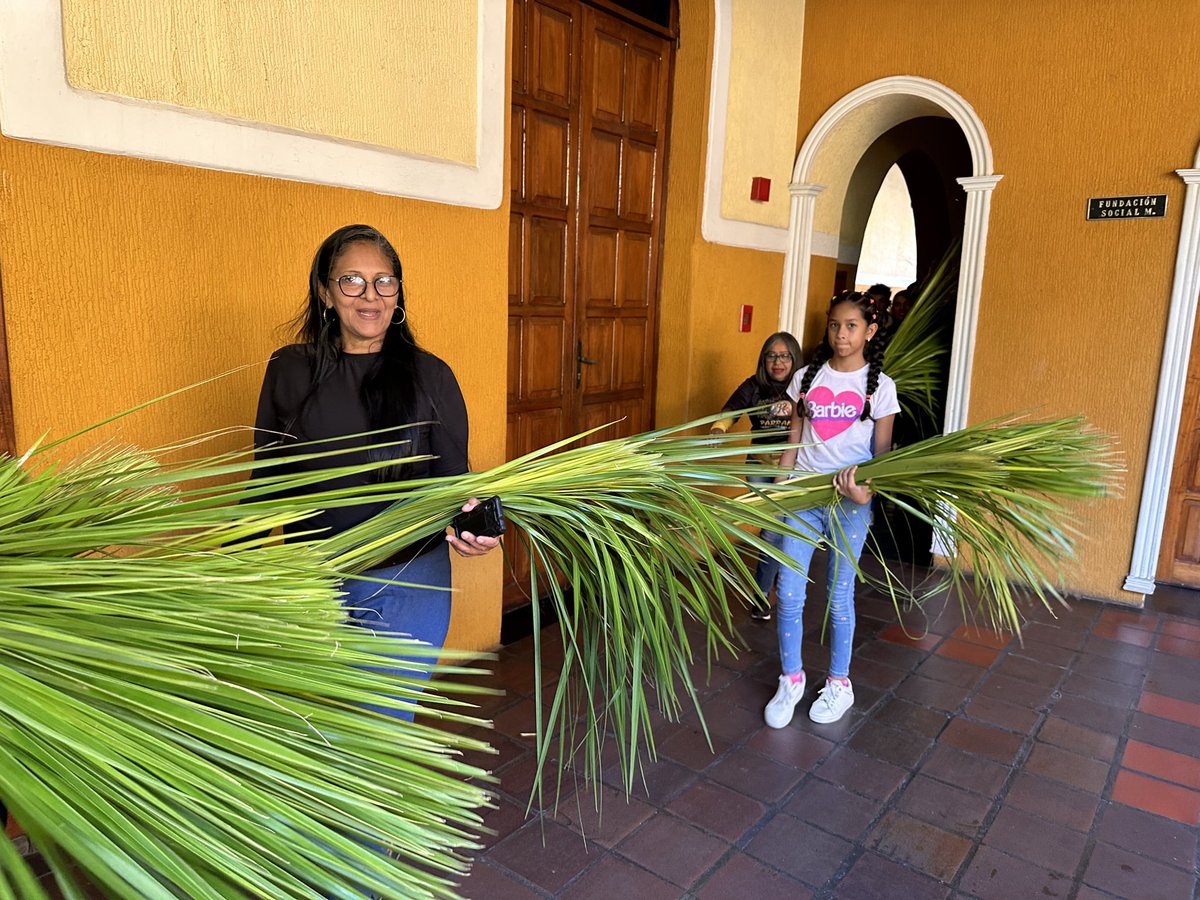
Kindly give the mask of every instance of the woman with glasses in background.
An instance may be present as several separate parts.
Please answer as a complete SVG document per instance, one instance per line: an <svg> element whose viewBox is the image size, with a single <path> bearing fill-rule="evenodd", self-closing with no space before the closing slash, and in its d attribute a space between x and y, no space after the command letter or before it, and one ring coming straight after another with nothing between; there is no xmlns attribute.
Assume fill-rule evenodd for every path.
<svg viewBox="0 0 1200 900"><path fill-rule="evenodd" d="M724 434L738 420L736 413L754 407L762 407L749 415L753 444L786 443L794 405L787 392L793 373L801 367L801 348L794 336L785 331L769 335L761 348L756 372L740 384L723 406L723 410L736 414L713 424L710 434ZM750 617L762 621L771 620L769 596L778 574L779 563L770 557L760 557L756 567L756 581L766 601L766 605L751 609ZM781 453L757 455L751 460L777 465ZM777 533L764 531L761 537L775 547L781 544L782 536ZM774 475L747 478L754 483L774 482Z"/></svg>
<svg viewBox="0 0 1200 900"><path fill-rule="evenodd" d="M324 241L313 257L305 306L295 321L299 342L277 350L268 364L259 399L255 438L258 459L298 456L318 450L348 450L326 459L297 459L285 466L293 472L397 460L392 466L330 478L311 486L313 492L383 481L397 481L458 475L468 472L468 422L465 401L448 364L418 346L408 320L400 259L390 242L376 229L361 224L339 228ZM450 547L463 556L480 556L498 545L498 538L464 534L457 536L450 529L425 536L394 554L383 567L364 575L429 587L412 587L351 579L342 586L351 617L364 626L407 634L435 646L443 645L450 622ZM324 537L339 533L377 514L387 504L379 503L329 509L285 529L285 533L320 531ZM475 507L472 497L462 509Z"/></svg>

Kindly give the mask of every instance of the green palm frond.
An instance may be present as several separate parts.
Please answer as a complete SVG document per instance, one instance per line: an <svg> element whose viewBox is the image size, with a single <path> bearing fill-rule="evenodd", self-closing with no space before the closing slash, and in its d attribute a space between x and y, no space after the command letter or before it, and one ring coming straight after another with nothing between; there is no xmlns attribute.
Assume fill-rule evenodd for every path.
<svg viewBox="0 0 1200 900"><path fill-rule="evenodd" d="M487 471L438 482L415 482L404 501L326 543L340 565L365 568L404 544L405 531L414 520L426 527L444 527L467 494L502 496L506 517L522 530L532 564L533 610L539 610L539 584L549 595L562 629L563 669L551 697L542 696L542 677L535 678L539 761L546 762L557 744L563 761L577 759L586 778L597 784L605 731L613 731L627 791L638 772L638 746L644 739L653 752L652 709L673 720L696 699L690 673L694 660L691 632L702 633L708 651L735 649L730 602L753 602L757 589L740 551L744 545L766 546L744 526L775 527L782 508L768 502L757 508L712 490L721 487L745 490L746 466L736 437L698 439L687 435L697 422L681 428L576 447L568 440Z"/></svg>
<svg viewBox="0 0 1200 900"><path fill-rule="evenodd" d="M486 793L476 782L483 773L458 761L461 752L487 746L427 722L473 721L437 676L455 669L437 665L437 649L347 624L337 594L342 575L316 543L224 546L251 531L304 518L321 499L257 501L258 482L199 490L193 480L249 466L224 456L166 468L143 453L107 450L33 471L39 457L0 461L0 795L51 867L63 895L74 896L81 876L111 897L187 897L450 896L475 844ZM18 857L0 852L0 896L41 896ZM365 705L394 706L420 696L423 716L415 723L372 712ZM406 676L377 671L396 652L412 658ZM433 691L420 692L428 683L414 675L433 671ZM266 476L267 484L287 485L288 476ZM351 502L353 496L329 494L330 503Z"/></svg>
<svg viewBox="0 0 1200 900"><path fill-rule="evenodd" d="M900 322L885 348L883 370L896 382L898 398L902 408L909 415L921 414L936 421L939 411L937 395L944 388L946 362L950 353L952 338L947 311L954 301L959 273L960 245L957 241L946 252L929 277L924 281L919 295L913 299L909 314Z"/></svg>
<svg viewBox="0 0 1200 900"><path fill-rule="evenodd" d="M695 437L698 424L577 447L564 442L485 472L407 484L383 484L279 500L278 493L349 469L297 477L232 454L164 465L141 453L105 450L70 464L43 464L39 455L0 463L0 793L30 834L67 893L76 870L113 897L448 895L471 850L485 796L478 771L458 762L459 752L484 746L438 726L470 719L429 655L434 684L375 671L397 640L348 625L338 601L338 582L449 522L465 496L501 495L509 519L523 530L534 569L562 624L563 668L546 695L537 694L538 763L574 767L597 783L606 735L615 741L628 791L652 742L655 711L673 720L697 700L691 677L696 636L704 653L737 648L730 604L755 602L757 591L743 552L778 553L753 533L787 511L832 502L829 475L802 477L782 486L747 486L765 467L746 464L738 437ZM982 614L1002 626L1019 627L1010 579L1024 580L1043 601L1056 595L1055 569L1075 546L1063 500L1096 495L1111 482L1115 468L1104 438L1069 421L992 423L926 441L863 465L859 472L881 494L925 517L968 557ZM274 546L257 535L330 506L394 499L385 512L334 538ZM0 851L0 873L11 892L27 893L28 873L7 849ZM418 698L420 715L411 723L369 712L367 705ZM956 556L948 575L961 588L969 571ZM228 482L254 469L259 477Z"/></svg>
<svg viewBox="0 0 1200 900"><path fill-rule="evenodd" d="M744 445L734 436L693 436L716 416L676 428L579 447L556 445L488 471L446 481L412 484L410 495L383 514L329 541L341 564L362 567L386 556L401 539L390 536L413 520L438 528L449 521L464 494L500 494L508 517L523 530L533 565L532 585L546 584L562 630L564 667L551 698L536 696L539 757L547 763L557 747L559 765L576 759L587 778L596 779L605 731L613 732L628 791L637 772L639 739L654 747L649 725L655 711L671 720L697 699L689 672L693 659L691 632L702 634L706 652L736 649L730 603L753 603L759 594L741 553L748 547L794 567L795 562L745 529L765 527L809 539L777 521L786 512L832 503L835 497L829 474L807 475L774 487L746 485L746 477L771 470L742 462L741 453L769 454L787 445ZM875 490L930 522L948 545L968 552L949 559L945 582L997 627L1020 630L1014 579L1044 602L1057 596L1057 565L1073 553L1076 537L1062 500L1101 495L1112 485L1118 468L1105 437L1085 429L1080 419L1049 422L992 422L928 440L860 465L860 479L870 479ZM728 488L750 492L729 497Z"/></svg>
<svg viewBox="0 0 1200 900"><path fill-rule="evenodd" d="M1102 496L1116 488L1123 468L1108 436L1087 428L1080 417L1048 421L994 420L895 450L858 466L857 481L869 481L874 491L930 525L948 552L942 571L926 589L932 594L948 588L958 596L968 616L983 619L995 629L1019 634L1022 620L1019 598L1026 594L1050 608L1059 599L1062 562L1073 557L1080 537L1069 502ZM800 475L777 487L776 503L794 509L833 503L836 495L828 474ZM897 603L910 598L894 580L880 585Z"/></svg>

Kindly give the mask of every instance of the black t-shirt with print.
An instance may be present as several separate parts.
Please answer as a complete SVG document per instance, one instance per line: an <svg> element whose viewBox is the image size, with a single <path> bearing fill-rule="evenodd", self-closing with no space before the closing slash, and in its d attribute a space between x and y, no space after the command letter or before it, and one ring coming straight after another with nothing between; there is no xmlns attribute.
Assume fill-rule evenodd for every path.
<svg viewBox="0 0 1200 900"><path fill-rule="evenodd" d="M781 443L787 440L786 430L790 424L795 404L786 394L790 379L765 390L759 386L756 376L751 376L740 384L723 406L724 411L737 411L770 403L768 407L750 415L753 432L783 429L781 433L752 436L752 443Z"/></svg>

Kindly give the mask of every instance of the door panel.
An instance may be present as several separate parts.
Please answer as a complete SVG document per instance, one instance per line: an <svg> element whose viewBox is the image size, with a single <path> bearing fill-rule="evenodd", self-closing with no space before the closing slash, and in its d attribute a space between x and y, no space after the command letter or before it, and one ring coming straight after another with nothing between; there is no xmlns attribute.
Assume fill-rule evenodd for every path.
<svg viewBox="0 0 1200 900"><path fill-rule="evenodd" d="M605 402L584 405L582 412L581 430L602 429L584 438L583 443L588 445L619 436L615 428L601 428L612 423L619 418L615 412L613 405Z"/></svg>
<svg viewBox="0 0 1200 900"><path fill-rule="evenodd" d="M644 431L653 421L653 380L663 179L671 42L575 0L513 0L512 227L517 234L510 237L508 456L514 458L593 427L619 422L589 439L593 442ZM505 608L527 602L528 563L515 535L505 542L514 578L505 588Z"/></svg>
<svg viewBox="0 0 1200 900"><path fill-rule="evenodd" d="M510 149L510 162L512 177L512 195L515 200L524 200L525 145L524 141L525 127L525 109L513 108L510 125L512 137Z"/></svg>
<svg viewBox="0 0 1200 900"><path fill-rule="evenodd" d="M569 293L566 262L568 257L569 227L566 221L534 216L531 221L530 274L529 303L536 306L557 308L554 312L560 315L564 313ZM539 310L541 315L550 314L550 310Z"/></svg>
<svg viewBox="0 0 1200 900"><path fill-rule="evenodd" d="M568 107L572 93L571 86L575 40L574 31L576 17L570 9L557 9L544 2L529 3L532 18L530 30L533 43L531 58L534 64L528 92L538 99L546 101L557 106Z"/></svg>
<svg viewBox="0 0 1200 900"><path fill-rule="evenodd" d="M1177 443L1171 486L1168 493L1166 517L1158 569L1158 580L1200 589L1200 329L1193 338L1183 404L1180 413L1180 431Z"/></svg>
<svg viewBox="0 0 1200 900"><path fill-rule="evenodd" d="M617 283L616 279L618 232L612 229L592 228L589 232L588 277L586 281L586 294L583 301L590 307L614 308L617 302Z"/></svg>
<svg viewBox="0 0 1200 900"><path fill-rule="evenodd" d="M618 351L617 360L617 376L615 388L620 391L639 390L645 385L645 370L644 361L646 354L647 321L643 318L617 319L616 334Z"/></svg>
<svg viewBox="0 0 1200 900"><path fill-rule="evenodd" d="M562 318L556 317L539 317L526 320L525 332L521 350L527 359L545 359L557 362L562 358L565 340ZM522 368L520 399L536 401L551 400L561 402L564 396L564 373L561 365L530 365Z"/></svg>
<svg viewBox="0 0 1200 900"><path fill-rule="evenodd" d="M508 359L519 359L522 354L521 342L524 319L510 317L508 324ZM507 373L507 403L510 405L519 400L521 368L510 366ZM508 446L513 446L510 441Z"/></svg>
<svg viewBox="0 0 1200 900"><path fill-rule="evenodd" d="M591 136L588 147L590 164L587 175L589 182L589 194L591 198L592 212L604 215L617 215L620 195L621 136L597 130Z"/></svg>
<svg viewBox="0 0 1200 900"><path fill-rule="evenodd" d="M591 36L594 65L586 77L590 79L591 112L596 120L622 122L624 118L623 102L624 96L624 61L626 42L621 36L595 31Z"/></svg>
<svg viewBox="0 0 1200 900"><path fill-rule="evenodd" d="M649 235L632 232L624 232L621 236L621 252L620 256L621 284L620 306L627 309L636 308L645 308L648 304L651 290L650 269L652 254L651 240Z"/></svg>
<svg viewBox="0 0 1200 900"><path fill-rule="evenodd" d="M529 118L525 149L530 161L525 176L530 201L540 207L565 210L567 206L568 189L567 180L570 170L567 160L570 133L569 124L565 118L533 110Z"/></svg>
<svg viewBox="0 0 1200 900"><path fill-rule="evenodd" d="M639 222L651 222L654 216L654 193L657 155L655 146L632 140L626 142L623 171L620 214L624 218Z"/></svg>
<svg viewBox="0 0 1200 900"><path fill-rule="evenodd" d="M614 390L613 374L615 367L615 344L613 336L615 319L589 316L585 324L582 339L585 356L595 362L583 367L582 391L585 397Z"/></svg>
<svg viewBox="0 0 1200 900"><path fill-rule="evenodd" d="M656 131L658 127L660 81L659 72L662 61L660 54L635 45L631 54L628 121L631 126Z"/></svg>

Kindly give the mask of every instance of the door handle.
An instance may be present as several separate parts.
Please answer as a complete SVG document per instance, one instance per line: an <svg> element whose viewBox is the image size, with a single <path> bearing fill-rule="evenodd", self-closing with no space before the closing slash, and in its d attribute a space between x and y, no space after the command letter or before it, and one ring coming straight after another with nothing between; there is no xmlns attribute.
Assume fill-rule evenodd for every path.
<svg viewBox="0 0 1200 900"><path fill-rule="evenodd" d="M584 355L582 338L577 343L576 370L576 387L580 388L582 380L582 365L594 365L598 364L598 360L590 358Z"/></svg>

